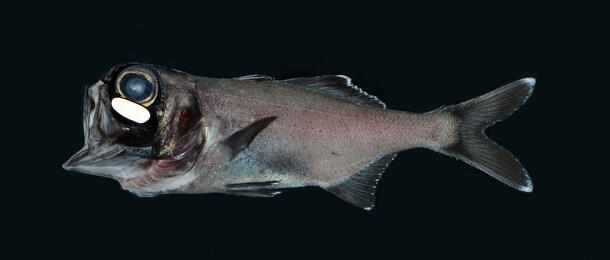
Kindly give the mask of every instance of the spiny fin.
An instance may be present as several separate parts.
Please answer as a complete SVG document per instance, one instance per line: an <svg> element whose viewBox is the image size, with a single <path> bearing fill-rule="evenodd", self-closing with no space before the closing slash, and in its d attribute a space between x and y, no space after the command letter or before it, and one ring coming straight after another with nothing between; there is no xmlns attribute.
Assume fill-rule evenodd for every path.
<svg viewBox="0 0 610 260"><path fill-rule="evenodd" d="M258 120L252 123L246 127L238 131L230 136L224 140L224 145L228 147L231 153L230 156L232 160L234 158L249 145L255 137L273 121L278 117L273 116Z"/></svg>
<svg viewBox="0 0 610 260"><path fill-rule="evenodd" d="M366 210L370 210L374 207L376 190L378 182L381 178L383 173L385 170L396 156L396 153L395 153L380 157L366 166L357 173L349 177L343 182L325 189L330 192L349 203L353 204Z"/></svg>
<svg viewBox="0 0 610 260"><path fill-rule="evenodd" d="M385 109L386 105L376 97L367 93L358 87L352 84L351 80L349 77L341 75L325 75L327 76L305 77L283 80L283 82L293 85L299 88L305 89L323 94L330 95L345 100L364 106Z"/></svg>
<svg viewBox="0 0 610 260"><path fill-rule="evenodd" d="M251 75L242 76L234 78L234 79L239 80L244 80L261 81L268 81L273 80L273 78L269 76L258 74L255 74Z"/></svg>
<svg viewBox="0 0 610 260"><path fill-rule="evenodd" d="M225 191L225 193L235 195L247 196L254 197L273 197L281 193L281 191L272 189L256 189L254 190L231 190Z"/></svg>

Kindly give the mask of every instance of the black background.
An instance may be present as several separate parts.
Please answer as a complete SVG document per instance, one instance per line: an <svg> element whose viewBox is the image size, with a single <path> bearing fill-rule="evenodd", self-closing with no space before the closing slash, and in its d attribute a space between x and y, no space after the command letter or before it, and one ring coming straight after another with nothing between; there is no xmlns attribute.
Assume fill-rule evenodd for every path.
<svg viewBox="0 0 610 260"><path fill-rule="evenodd" d="M11 252L24 255L39 253L46 255L113 256L220 257L245 254L293 257L307 255L425 257L544 258L550 255L573 259L608 257L607 190L607 169L600 166L605 154L601 152L607 131L604 125L606 109L603 100L607 82L597 80L607 73L604 37L608 29L595 7L533 4L457 5L440 4L420 5L293 3L270 5L231 3L227 5L174 3L130 5L103 2L85 5L34 5L6 11L20 17L4 19L7 73L5 123L10 134L5 149L9 155L4 163L13 167L3 173L18 180L4 182L8 220L5 224ZM82 98L84 87L97 81L113 65L128 61L159 64L195 74L216 77L232 77L258 73L280 78L334 74L349 75L361 88L385 101L390 109L423 112L471 98L523 77L537 77L537 86L529 102L511 117L487 130L489 136L513 152L530 172L535 192L528 194L513 190L468 165L422 148L401 153L390 166L380 184L375 211L365 212L317 188L290 189L274 199L258 199L217 194L197 195L166 195L146 200L122 190L116 181L62 170L61 164L82 146Z"/></svg>

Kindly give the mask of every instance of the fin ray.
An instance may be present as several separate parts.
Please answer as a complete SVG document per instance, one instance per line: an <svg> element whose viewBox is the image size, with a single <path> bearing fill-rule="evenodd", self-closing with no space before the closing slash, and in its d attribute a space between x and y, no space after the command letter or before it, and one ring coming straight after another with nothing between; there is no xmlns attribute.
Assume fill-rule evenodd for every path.
<svg viewBox="0 0 610 260"><path fill-rule="evenodd" d="M250 144L257 135L278 117L273 116L258 120L252 123L246 127L236 132L227 138L224 142L225 146L229 147L231 152L230 158L234 158Z"/></svg>
<svg viewBox="0 0 610 260"><path fill-rule="evenodd" d="M256 182L239 183L229 184L224 185L228 188L234 189L245 188L250 188L263 187L275 185L279 183L281 181L277 180L272 180L274 181Z"/></svg>
<svg viewBox="0 0 610 260"><path fill-rule="evenodd" d="M380 157L372 162L355 174L347 178L346 180L339 184L327 188L325 189L343 200L366 210L370 210L374 207L377 184L385 170L396 156L396 152L395 153Z"/></svg>
<svg viewBox="0 0 610 260"><path fill-rule="evenodd" d="M269 81L273 80L273 77L268 76L260 74L254 74L250 75L247 75L234 78L232 79L239 80L243 80L260 81Z"/></svg>
<svg viewBox="0 0 610 260"><path fill-rule="evenodd" d="M325 76L296 78L283 80L283 82L288 83L296 87L313 91L323 94L332 96L364 106L385 109L386 107L384 103L376 97L367 93L355 85L353 85L351 80L349 77L342 75L329 75Z"/></svg>
<svg viewBox="0 0 610 260"><path fill-rule="evenodd" d="M229 190L224 193L227 193L233 195L247 196L252 197L273 197L279 194L281 194L281 191L274 189L257 189L253 190Z"/></svg>
<svg viewBox="0 0 610 260"><path fill-rule="evenodd" d="M484 130L499 121L509 116L528 100L532 92L536 81L532 78L526 78L521 80L510 83L490 92L473 99L443 109L442 111L448 111L459 120L457 132L457 141L444 148L441 152L457 158L512 187L525 192L533 191L533 185L527 171L511 153L486 136Z"/></svg>

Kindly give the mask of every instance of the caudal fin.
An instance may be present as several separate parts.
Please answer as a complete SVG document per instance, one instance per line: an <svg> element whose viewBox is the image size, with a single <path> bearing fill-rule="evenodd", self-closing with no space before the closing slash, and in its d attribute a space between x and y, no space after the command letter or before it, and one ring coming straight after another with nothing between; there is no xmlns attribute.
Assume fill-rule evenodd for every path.
<svg viewBox="0 0 610 260"><path fill-rule="evenodd" d="M499 145L485 135L484 130L495 123L509 116L522 105L523 105L532 93L535 82L535 78L525 78L503 86L476 98L442 109L451 113L458 120L457 139L454 143L446 147L442 151L463 161L474 167L479 169L506 184L524 192L532 192L533 184L526 170L521 164L510 152Z"/></svg>

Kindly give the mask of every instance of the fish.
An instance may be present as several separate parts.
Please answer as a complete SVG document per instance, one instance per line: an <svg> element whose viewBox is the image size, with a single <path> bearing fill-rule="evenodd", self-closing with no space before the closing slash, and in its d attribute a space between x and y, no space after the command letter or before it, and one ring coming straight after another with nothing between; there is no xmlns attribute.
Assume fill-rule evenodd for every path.
<svg viewBox="0 0 610 260"><path fill-rule="evenodd" d="M84 147L62 165L67 170L111 178L119 182L122 188L141 197L178 193L189 194L219 193L257 197L274 197L287 188L317 186L366 211L374 208L377 187L382 175L399 152L415 148L426 148L460 160L518 190L530 193L534 187L527 171L511 153L486 136L485 129L510 115L525 103L533 93L535 78L521 79L469 100L423 113L415 113L388 109L382 101L353 84L349 76L333 75L279 79L263 75L251 75L234 78L215 78L193 75L179 70L150 64L132 62L115 65L99 81L85 88L83 115Z"/></svg>

